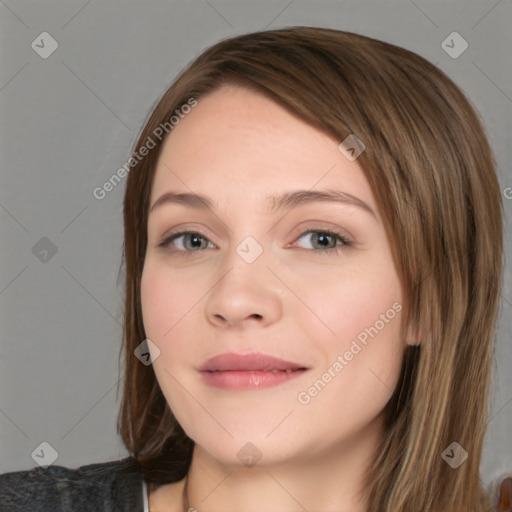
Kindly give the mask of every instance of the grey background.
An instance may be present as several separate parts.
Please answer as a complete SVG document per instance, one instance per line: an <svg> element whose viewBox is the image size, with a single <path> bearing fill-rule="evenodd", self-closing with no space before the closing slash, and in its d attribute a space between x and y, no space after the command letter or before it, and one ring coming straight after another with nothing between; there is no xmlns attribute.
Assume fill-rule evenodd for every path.
<svg viewBox="0 0 512 512"><path fill-rule="evenodd" d="M120 397L116 395L122 314L122 280L116 281L121 259L123 181L101 201L91 194L127 161L139 130L150 109L181 69L206 47L227 36L262 29L298 25L330 27L365 34L415 51L443 69L465 91L482 116L496 155L506 215L506 254L511 255L512 176L510 172L512 120L511 1L363 1L327 2L291 0L251 2L217 1L30 1L0 0L1 56L0 66L1 150L0 222L2 250L0 273L1 338L0 359L0 472L28 469L36 465L30 454L45 440L59 453L55 464L71 467L120 458L127 454L114 430ZM511 268L507 261L493 384L493 403L481 470L485 483L512 469L512 355L510 350L512 305ZM455 30L470 44L459 58L449 57L440 44ZM43 60L30 45L45 30L58 42L58 50ZM56 254L37 252L50 247L45 237L57 248Z"/></svg>

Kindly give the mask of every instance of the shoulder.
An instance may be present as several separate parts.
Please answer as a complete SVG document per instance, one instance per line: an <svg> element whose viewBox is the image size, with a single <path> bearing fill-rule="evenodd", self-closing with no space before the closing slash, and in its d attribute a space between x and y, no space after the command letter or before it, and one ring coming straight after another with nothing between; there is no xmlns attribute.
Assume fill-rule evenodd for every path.
<svg viewBox="0 0 512 512"><path fill-rule="evenodd" d="M5 512L46 511L51 512L63 511L70 512L75 510L82 512L104 510L137 512L143 508L142 491L142 479L139 467L135 460L129 457L121 460L92 464L73 469L60 466L38 467L28 470L0 474L0 511Z"/></svg>

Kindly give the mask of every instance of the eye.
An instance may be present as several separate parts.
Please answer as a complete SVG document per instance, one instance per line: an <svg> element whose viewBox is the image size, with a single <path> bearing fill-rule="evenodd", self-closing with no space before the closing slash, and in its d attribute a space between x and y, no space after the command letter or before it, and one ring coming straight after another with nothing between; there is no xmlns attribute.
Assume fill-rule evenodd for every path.
<svg viewBox="0 0 512 512"><path fill-rule="evenodd" d="M170 244L182 239L182 240L176 244L181 247L176 251L173 248L173 252L194 252L205 248L201 241L210 241L200 233L191 231L184 231L182 232L174 233L164 238L157 246L167 248ZM188 246L192 248L191 250L188 250Z"/></svg>
<svg viewBox="0 0 512 512"><path fill-rule="evenodd" d="M172 233L164 238L158 245L158 247L167 248L172 244L174 246L170 251L176 253L188 253L201 251L207 248L209 243L211 248L215 248L214 244L199 232L191 231L181 231L183 232ZM298 238L299 240L309 235L312 244L321 246L319 249L313 248L313 253L322 255L331 254L339 254L339 241L341 246L350 246L354 243L340 233L328 230L310 230L302 233ZM330 238L334 243L330 242Z"/></svg>
<svg viewBox="0 0 512 512"><path fill-rule="evenodd" d="M299 240L306 237L309 237L310 243L314 245L320 245L320 249L312 251L316 254L321 255L338 254L340 253L338 244L339 241L341 246L351 246L352 242L345 236L338 232L327 230L311 230L303 233L299 238ZM330 238L332 242L329 241Z"/></svg>

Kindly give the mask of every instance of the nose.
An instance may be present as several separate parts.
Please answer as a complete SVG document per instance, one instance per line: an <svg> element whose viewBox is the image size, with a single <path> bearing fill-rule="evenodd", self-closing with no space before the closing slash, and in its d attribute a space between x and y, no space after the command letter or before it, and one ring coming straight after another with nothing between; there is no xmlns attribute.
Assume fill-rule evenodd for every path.
<svg viewBox="0 0 512 512"><path fill-rule="evenodd" d="M279 320L282 315L282 285L271 270L267 267L265 258L261 257L251 263L247 263L235 253L229 260L228 269L224 269L223 273L208 295L205 308L208 321L218 327L229 327L242 328L246 326L265 327Z"/></svg>

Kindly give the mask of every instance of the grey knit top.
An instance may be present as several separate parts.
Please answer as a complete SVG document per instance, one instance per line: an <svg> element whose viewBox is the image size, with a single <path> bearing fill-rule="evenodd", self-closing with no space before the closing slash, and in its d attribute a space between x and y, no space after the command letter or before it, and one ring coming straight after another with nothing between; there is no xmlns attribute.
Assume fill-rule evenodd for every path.
<svg viewBox="0 0 512 512"><path fill-rule="evenodd" d="M120 460L87 465L72 469L53 465L46 468L38 467L29 470L0 474L0 512L7 512L148 512L147 486L143 480L137 465L130 457Z"/></svg>
<svg viewBox="0 0 512 512"><path fill-rule="evenodd" d="M138 465L131 457L119 460L82 466L77 469L72 469L53 465L46 468L38 467L29 470L0 474L0 512L148 512L148 487L143 479ZM493 511L512 512L512 476L502 480L498 490L496 503Z"/></svg>

